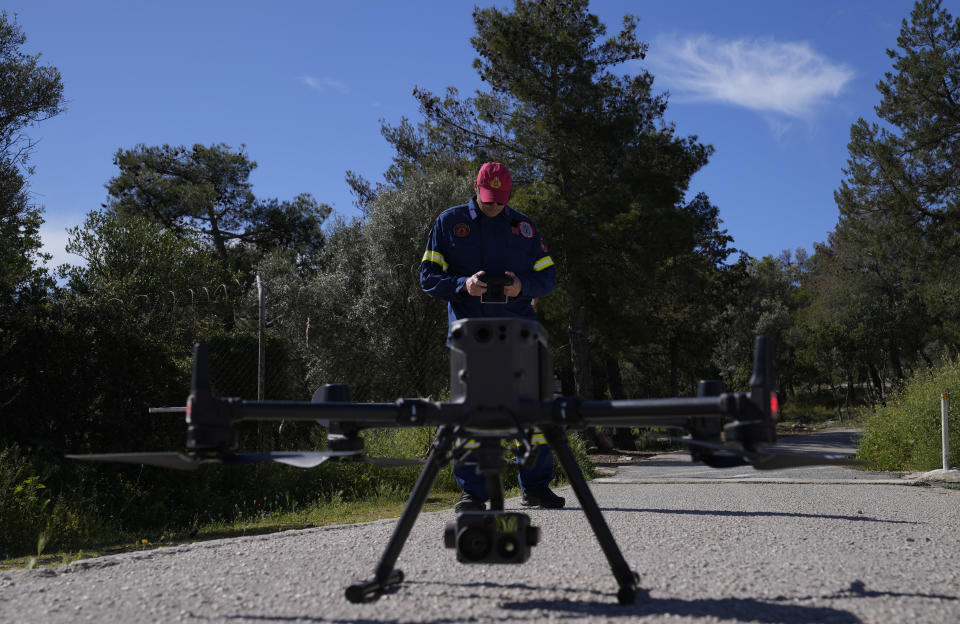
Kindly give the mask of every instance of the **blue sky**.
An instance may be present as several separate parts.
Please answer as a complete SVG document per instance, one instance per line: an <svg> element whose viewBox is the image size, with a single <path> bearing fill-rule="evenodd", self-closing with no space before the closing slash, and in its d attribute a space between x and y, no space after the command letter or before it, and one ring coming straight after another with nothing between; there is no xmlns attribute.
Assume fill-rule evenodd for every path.
<svg viewBox="0 0 960 624"><path fill-rule="evenodd" d="M411 91L416 86L436 91L455 85L464 96L484 87L472 67L473 3L456 0L327 2L201 1L186 2L9 0L3 8L15 14L28 39L24 50L61 69L68 111L28 131L38 144L31 160L37 171L29 182L35 201L45 207L44 243L56 263L80 260L63 252L67 228L78 225L107 198L104 185L115 173L113 153L138 144L243 144L259 166L251 177L257 197L287 199L307 191L345 216L357 215L343 174L351 169L376 182L390 163L391 151L380 134L380 121L420 120ZM773 255L824 240L837 221L833 194L843 177L850 126L859 116L872 120L879 97L874 87L891 65L884 49L895 47L901 20L908 16L914 3L900 0L715 1L595 0L590 6L614 35L625 12L640 17L639 37L651 46L643 65L655 75L655 88L671 93L666 117L682 135L695 135L717 149L709 164L694 177L691 191L708 193L737 247L754 256ZM954 0L943 5L956 16L960 9Z"/></svg>

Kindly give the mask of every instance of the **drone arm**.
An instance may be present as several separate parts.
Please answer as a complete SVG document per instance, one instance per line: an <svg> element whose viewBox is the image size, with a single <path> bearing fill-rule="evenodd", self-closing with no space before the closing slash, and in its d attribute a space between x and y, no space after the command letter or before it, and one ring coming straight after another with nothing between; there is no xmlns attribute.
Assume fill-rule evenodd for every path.
<svg viewBox="0 0 960 624"><path fill-rule="evenodd" d="M354 403L342 401L251 401L235 398L214 396L210 376L210 361L207 344L197 343L194 350L191 390L186 412L186 421L194 433L194 444L188 444L188 448L233 448L236 444L236 436L230 432L232 424L244 421L340 421L353 423L360 427L422 426L443 423L437 421L438 405L422 399L401 399L393 403Z"/></svg>
<svg viewBox="0 0 960 624"><path fill-rule="evenodd" d="M290 421L339 420L351 422L363 427L396 426L400 411L396 403L346 403L338 402L322 403L295 401L242 401L235 421Z"/></svg>
<svg viewBox="0 0 960 624"><path fill-rule="evenodd" d="M437 404L421 399L401 399L394 403L308 402L300 401L251 401L228 398L210 397L205 404L191 404L192 409L188 411L188 422L195 427L203 428L213 426L222 428L242 421L313 421L320 420L350 422L360 427L414 427L440 424L454 419L450 417L443 419L439 418L440 409Z"/></svg>
<svg viewBox="0 0 960 624"><path fill-rule="evenodd" d="M582 401L574 397L560 397L551 404L552 420L555 424L565 425L580 428L588 426L632 427L689 427L691 417L707 417L714 416L721 418L737 414L737 403L735 395L724 394L719 396L685 398L595 401Z"/></svg>

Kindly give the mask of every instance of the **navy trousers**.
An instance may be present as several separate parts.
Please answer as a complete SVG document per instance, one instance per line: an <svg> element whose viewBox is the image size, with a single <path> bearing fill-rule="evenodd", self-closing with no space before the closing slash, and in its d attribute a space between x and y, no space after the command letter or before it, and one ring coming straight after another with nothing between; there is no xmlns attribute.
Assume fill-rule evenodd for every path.
<svg viewBox="0 0 960 624"><path fill-rule="evenodd" d="M554 468L554 461L553 454L549 446L541 444L535 465L531 468L520 466L518 477L519 485L524 492L548 487L553 478ZM476 471L476 461L472 453L467 456L465 463L455 467L453 471L456 481L460 488L484 501L489 499L485 478Z"/></svg>

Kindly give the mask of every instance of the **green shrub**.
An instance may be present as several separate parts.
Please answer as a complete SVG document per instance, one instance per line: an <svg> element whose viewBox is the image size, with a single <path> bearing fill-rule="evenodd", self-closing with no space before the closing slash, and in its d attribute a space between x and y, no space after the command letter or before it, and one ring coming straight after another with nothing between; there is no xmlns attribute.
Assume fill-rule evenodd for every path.
<svg viewBox="0 0 960 624"><path fill-rule="evenodd" d="M63 494L54 492L46 484L52 475L49 469L42 470L38 461L24 452L16 445L0 448L0 557L16 556L42 551L44 547L66 543L88 536L98 523L94 515L80 506L67 500Z"/></svg>
<svg viewBox="0 0 960 624"><path fill-rule="evenodd" d="M879 470L904 471L928 471L942 467L941 424L941 392L947 390L953 398L949 424L950 434L951 465L960 464L960 368L959 358L929 369L920 370L907 380L902 390L891 399L886 407L878 408L865 422L863 435L858 453L859 458L872 463L873 467Z"/></svg>
<svg viewBox="0 0 960 624"><path fill-rule="evenodd" d="M586 478L591 479L596 477L597 473L595 468L587 453L587 445L583 438L574 434L568 434L567 438L578 465ZM559 480L562 476L562 470L558 462L555 462L555 478Z"/></svg>
<svg viewBox="0 0 960 624"><path fill-rule="evenodd" d="M50 500L36 468L23 454L15 444L0 450L0 528L0 552L5 556L12 553L20 554L29 552L34 548L43 529Z"/></svg>
<svg viewBox="0 0 960 624"><path fill-rule="evenodd" d="M363 433L367 453L371 456L426 459L436 432L431 428L414 428L412 429L376 429L368 430ZM377 477L394 481L398 489L412 489L420 468L393 468L384 470ZM585 442L578 435L567 435L570 445L577 462L587 478L593 478L595 474L594 467L588 456ZM505 462L503 476L504 487L508 488L516 486L518 469L514 460L513 442L506 442L504 454ZM441 472L433 488L442 491L457 490L451 467L447 466ZM565 480L559 462L555 462L555 480L561 482Z"/></svg>

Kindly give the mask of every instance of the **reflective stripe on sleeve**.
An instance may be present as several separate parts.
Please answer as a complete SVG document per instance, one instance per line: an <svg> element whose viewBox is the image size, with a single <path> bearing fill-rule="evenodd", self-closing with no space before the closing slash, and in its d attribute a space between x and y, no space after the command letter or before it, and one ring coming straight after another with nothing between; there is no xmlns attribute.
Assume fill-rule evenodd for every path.
<svg viewBox="0 0 960 624"><path fill-rule="evenodd" d="M542 433L537 433L531 436L531 445L546 445L547 443ZM516 447L522 446L522 443L518 440L513 440Z"/></svg>
<svg viewBox="0 0 960 624"><path fill-rule="evenodd" d="M541 271L549 267L554 265L554 262L550 256L545 256L540 259L532 266L535 271Z"/></svg>
<svg viewBox="0 0 960 624"><path fill-rule="evenodd" d="M475 449L480 447L480 445L479 441L473 439L469 439L463 446L463 448L470 449Z"/></svg>
<svg viewBox="0 0 960 624"><path fill-rule="evenodd" d="M443 255L435 251L428 250L423 254L422 262L430 261L440 265L445 273L448 269L448 265L443 256Z"/></svg>

